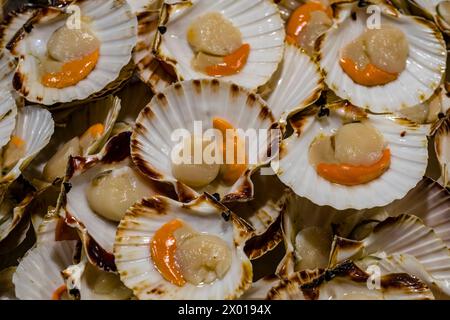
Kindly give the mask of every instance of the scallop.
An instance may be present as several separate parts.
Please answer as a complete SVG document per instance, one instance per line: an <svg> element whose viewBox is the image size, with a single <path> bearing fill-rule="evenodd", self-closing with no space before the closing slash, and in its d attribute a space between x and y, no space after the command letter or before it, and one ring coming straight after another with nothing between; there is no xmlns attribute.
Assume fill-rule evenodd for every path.
<svg viewBox="0 0 450 320"><path fill-rule="evenodd" d="M117 267L122 281L132 290L138 299L194 299L229 299L238 298L250 287L252 280L252 265L243 251L245 242L251 234L251 228L230 211L229 218L223 219L222 214L225 208L211 197L204 195L189 203L180 203L162 196L145 199L131 208L119 225L114 246ZM166 242L167 238L175 241L176 249L167 248L155 249L155 242L160 241L163 246L170 246L172 242ZM173 234L169 232L174 225ZM159 254L153 250L162 250ZM173 281L176 274L178 281Z"/></svg>
<svg viewBox="0 0 450 320"><path fill-rule="evenodd" d="M440 85L445 71L447 53L442 35L437 29L435 25L419 17L403 15L392 6L381 4L377 4L381 10L381 26L368 26L367 22L374 22L366 6L358 7L356 2L339 4L336 8L336 28L332 28L326 32L320 43L320 65L325 74L325 81L328 87L341 98L349 101L354 105L377 113L394 112L418 105L428 100ZM342 50L349 52L344 48L365 33L368 40L364 50L374 65L378 66L378 75L383 70L383 81L374 81L375 77L372 75L367 83L359 84L341 67ZM356 60L358 65L366 65L366 58L362 61ZM376 27L381 30L366 30ZM358 52L357 56L364 53ZM355 56L350 52L349 56Z"/></svg>
<svg viewBox="0 0 450 320"><path fill-rule="evenodd" d="M330 116L325 115L318 109L312 108L298 114L290 120L294 130L294 134L282 142L281 147L283 151L278 161L272 161L272 167L277 173L282 182L293 189L295 193L306 198L319 205L328 205L340 210L349 209L363 209L383 206L403 197L420 182L425 173L428 162L427 137L429 130L427 126L419 125L395 116L365 114L353 107L343 106L339 103L329 108ZM361 175L357 174L359 183L339 184L339 180L328 179L319 168L311 163L309 150L314 146L321 137L333 136L340 130L346 127L349 118L354 118L356 113L360 125L356 125L367 130L366 124L375 129L369 130L372 143L361 149L363 157L356 156L353 149L352 138L355 142L361 139L357 135L353 135L352 124L348 133L349 138L341 145L346 146L350 141L352 148L343 148L342 159L348 161L355 161L359 163L377 161L380 150L384 150L382 159L375 166L381 170L364 183L360 181ZM332 146L324 142L324 146L317 149L316 159L322 154L333 150ZM379 167L384 160L388 151L390 153L388 165ZM328 159L324 157L320 162L324 163ZM344 163L345 170L349 169ZM349 177L343 173L342 177ZM401 185L396 181L402 181ZM330 169L334 170L335 166Z"/></svg>
<svg viewBox="0 0 450 320"><path fill-rule="evenodd" d="M162 7L159 25L152 48L157 59L165 64L164 68L171 71L175 79L185 80L220 77L250 90L254 90L268 82L276 70L283 57L285 33L282 20L275 4L268 0L260 1L255 0L247 1L239 1L240 6L236 6L236 1L228 0L221 0L215 3L205 0L197 0L193 2L183 2L172 4L165 3ZM229 63L223 62L217 67L223 71L202 72L195 69L192 63L198 52L214 56L224 56L231 57L230 53L240 53ZM141 71L147 73L147 79L155 75L155 79L162 79L159 75L160 66L153 63L147 66L148 70ZM226 68L226 72L221 69L224 64L233 68ZM147 62L151 51L147 50ZM167 86L171 83L163 80ZM245 47L241 54L240 49Z"/></svg>
<svg viewBox="0 0 450 320"><path fill-rule="evenodd" d="M9 46L12 54L18 58L18 67L15 73L14 89L29 101L47 105L53 105L57 103L65 103L101 95L114 88L132 74L125 70L132 57L132 51L137 41L137 20L126 1L117 2L113 0L103 1L95 0L76 3L80 9L81 21L79 26L70 6L63 6L60 10L52 9L44 11L34 11L30 9L33 14L37 14L37 18L32 21L32 28L22 28L20 32L21 36L15 37Z"/></svg>

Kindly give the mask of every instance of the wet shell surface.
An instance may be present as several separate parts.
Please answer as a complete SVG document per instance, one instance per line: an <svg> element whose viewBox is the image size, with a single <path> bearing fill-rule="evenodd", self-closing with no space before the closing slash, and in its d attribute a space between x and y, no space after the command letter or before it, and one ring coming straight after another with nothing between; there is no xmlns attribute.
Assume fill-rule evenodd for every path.
<svg viewBox="0 0 450 320"><path fill-rule="evenodd" d="M198 17L211 12L219 12L237 28L242 33L242 42L250 45L250 53L246 65L239 73L229 76L223 77L226 81L230 81L249 89L254 90L268 82L277 68L283 57L285 33L284 26L277 7L269 0L248 0L244 1L222 0L213 2L206 0L195 0L191 2L185 2L172 5L165 4L162 9L159 25L164 27L164 33L158 32L154 42L153 49L158 59L163 61L172 66L179 80L184 80L208 78L205 74L197 72L192 68L191 63L194 53L187 40L187 31L190 26Z"/></svg>
<svg viewBox="0 0 450 320"><path fill-rule="evenodd" d="M173 184L181 201L190 200L199 195L203 190L195 190L178 181L172 173L171 158L172 152L178 142L172 139L172 134L180 130L187 130L190 134L194 134L194 122L201 123L203 130L211 129L213 122L213 118L217 117L227 120L234 128L246 131L250 129L261 130L269 130L275 120L265 103L260 97L234 84L217 80L192 80L178 83L169 87L154 97L148 106L142 111L137 120L135 129L132 136L131 150L133 161L142 172L152 179ZM256 164L252 164L233 186L207 186L206 191L212 194L218 191L223 201L244 201L253 198L253 184L250 177L257 168L271 161L264 155L278 137L267 136L258 142L258 152L260 156Z"/></svg>
<svg viewBox="0 0 450 320"><path fill-rule="evenodd" d="M162 197L157 197L146 199L132 207L121 222L118 229L114 246L117 267L122 280L134 293L138 299L160 299L164 300L173 299L213 300L222 299L237 299L250 287L252 280L252 266L242 248L249 234L248 226L231 213L229 221L225 221L222 216L224 207L208 197L203 196L190 203L184 204ZM165 280L155 267L150 250L150 246L155 232L165 224L174 219L178 219L187 223L201 234L216 236L225 241L231 252L231 264L225 275L211 283L198 286L188 283L180 287Z"/></svg>
<svg viewBox="0 0 450 320"><path fill-rule="evenodd" d="M22 300L51 300L54 292L64 284L64 280L60 272L72 263L75 242L62 241L58 242L49 243L44 246L38 246L27 253L27 254L21 261L13 277L13 282L15 286L15 292L17 297Z"/></svg>
<svg viewBox="0 0 450 320"><path fill-rule="evenodd" d="M309 148L313 141L320 135L331 136L342 124L342 118L331 110L330 116L318 117L313 108L290 120L296 133L282 142L280 160L272 162L272 167L283 183L292 188L295 193L310 200L320 206L329 205L339 210L350 209L363 209L384 206L404 196L420 182L425 173L428 161L427 141L428 127L414 124L407 120L391 116L367 114L367 121L381 133L391 152L391 164L388 170L380 177L368 183L350 187L332 183L318 175L316 169L309 163ZM349 112L344 110L344 114L351 115L353 111Z"/></svg>
<svg viewBox="0 0 450 320"><path fill-rule="evenodd" d="M39 77L37 56L46 55L47 49L46 45L54 31L65 24L66 19L60 19L54 10L46 11L38 11L34 20L32 31L22 29L22 36L12 41L11 50L14 55L20 57L18 67L14 76L14 88L29 101L49 105L77 100L83 100L101 91L119 77L121 70L131 61L132 51L136 44L137 20L126 1L119 1L110 0L106 1L96 0L94 1L77 1L76 4L80 7L82 17L89 22L89 26L100 42L100 53L98 61L95 67L86 78L74 85L61 89L44 87Z"/></svg>
<svg viewBox="0 0 450 320"><path fill-rule="evenodd" d="M291 115L307 107L313 103L319 98L324 86L323 79L318 65L301 49L291 44L286 44L284 58L273 78L268 85L274 89L266 99L269 106L276 119L285 119Z"/></svg>
<svg viewBox="0 0 450 320"><path fill-rule="evenodd" d="M364 32L370 14L366 13L366 7L358 8L356 3L339 5L337 15L337 25L326 33L321 42L320 53L320 64L325 74L325 82L337 95L357 106L377 113L398 111L404 108L415 106L429 99L440 85L445 71L447 50L442 35L433 24L419 17L407 16L401 14L392 7L382 6L381 24L395 27L403 31L409 43L409 55L406 65L406 69L399 75L398 79L383 86L368 87L357 84L344 72L339 63L341 50ZM356 19L352 19L352 12L356 12Z"/></svg>
<svg viewBox="0 0 450 320"><path fill-rule="evenodd" d="M445 187L449 187L450 183L450 116L447 115L447 117L443 119L435 135L435 152L441 168L441 179Z"/></svg>

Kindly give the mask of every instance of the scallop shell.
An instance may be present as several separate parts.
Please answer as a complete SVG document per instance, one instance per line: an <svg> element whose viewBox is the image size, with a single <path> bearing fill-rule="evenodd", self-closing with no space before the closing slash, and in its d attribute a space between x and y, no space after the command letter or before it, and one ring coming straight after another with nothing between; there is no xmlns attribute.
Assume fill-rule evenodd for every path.
<svg viewBox="0 0 450 320"><path fill-rule="evenodd" d="M344 223L346 219L360 213L355 210L340 211L328 206L321 207L314 204L306 198L300 197L291 192L288 196L282 212L282 226L284 243L286 251L285 255L277 268L277 274L284 278L298 271L302 270L298 268L302 258L297 251L297 242L296 238L298 233L306 228L317 227L329 232L331 237L335 234L335 229L339 226L343 229L340 224ZM331 250L332 239L330 237L329 251L324 253L328 256ZM321 265L317 262L316 268L323 268L328 265Z"/></svg>
<svg viewBox="0 0 450 320"><path fill-rule="evenodd" d="M237 74L223 78L248 89L254 90L268 82L277 68L283 56L285 33L283 22L279 14L279 10L273 2L266 0L248 0L244 1L220 0L212 2L207 0L195 0L174 4L163 4L159 25L164 27L164 34L158 31L153 45L153 49L158 59L172 66L179 80L210 78L204 74L196 71L190 66L194 54L187 40L186 31L190 25L198 16L210 12L219 12L241 31L243 42L251 45L250 53L245 67Z"/></svg>
<svg viewBox="0 0 450 320"><path fill-rule="evenodd" d="M138 42L135 50L133 54L133 59L138 69L138 77L151 88L155 92L159 92L171 84L176 80L174 76L170 75L159 60L156 59L153 53L153 41L155 37L159 18L159 13L163 1L157 0L155 1L150 1L146 7L138 12L137 16L138 20Z"/></svg>
<svg viewBox="0 0 450 320"><path fill-rule="evenodd" d="M379 275L384 275L392 273L398 273L400 272L408 274L417 278L424 282L431 290L436 299L445 299L449 296L441 291L442 283L431 276L425 269L417 259L410 255L402 254L395 254L388 256L384 254L379 254L381 255L369 256L355 262L362 270L376 270L373 268L378 267Z"/></svg>
<svg viewBox="0 0 450 320"><path fill-rule="evenodd" d="M354 262L346 262L326 271L318 269L299 272L292 275L287 280L282 281L269 292L268 297L271 300L336 300L355 299L370 300L374 299L385 300L433 300L434 296L426 284L414 277L404 273L394 273L382 276L380 279L380 288L377 290L371 290L368 285L371 275L358 267Z"/></svg>
<svg viewBox="0 0 450 320"><path fill-rule="evenodd" d="M15 100L9 91L0 90L0 148L4 147L8 143L13 132L16 124L17 108Z"/></svg>
<svg viewBox="0 0 450 320"><path fill-rule="evenodd" d="M104 99L93 101L82 106L70 109L70 112L65 111L60 114L54 114L56 123L55 133L49 144L41 151L24 174L35 184L42 182L46 188L48 184L43 176L43 171L46 164L63 145L75 137L84 134L92 125L100 123L104 126L103 133L96 139L79 155L84 157L98 153L106 143L112 131L121 109L121 101L118 97L109 96Z"/></svg>
<svg viewBox="0 0 450 320"><path fill-rule="evenodd" d="M262 300L266 299L269 292L272 288L273 287L279 283L280 279L276 276L267 276L253 283L251 288L240 298L243 300Z"/></svg>
<svg viewBox="0 0 450 320"><path fill-rule="evenodd" d="M49 142L54 132L54 122L50 112L38 106L28 106L18 110L16 125L13 134L26 142L24 155L15 165L11 170L3 175L0 181L3 184L12 182L20 176L22 172L31 162L36 156Z"/></svg>
<svg viewBox="0 0 450 320"><path fill-rule="evenodd" d="M445 0L408 0L412 7L414 12L422 15L429 19L433 20L443 33L450 34L450 26L446 21L440 17L438 10L438 5Z"/></svg>
<svg viewBox="0 0 450 320"><path fill-rule="evenodd" d="M268 85L274 89L269 95L266 100L276 119L280 119L283 121L291 115L309 106L318 100L324 87L323 78L319 67L303 50L292 44L286 44L284 58L278 70Z"/></svg>
<svg viewBox="0 0 450 320"><path fill-rule="evenodd" d="M54 10L50 10L45 13L38 11L32 22L33 27L32 31L21 29L22 36L14 39L10 47L13 54L19 57L18 69L15 74L14 88L29 101L50 105L78 100L83 100L101 91L113 81L119 78L122 69L128 65L131 59L132 50L136 44L137 21L126 1L103 0L81 1L75 3L80 7L82 15L90 20L91 27L101 43L100 48L100 55L97 65L87 78L73 86L62 89L44 87L37 77L37 62L33 55L46 54L46 47L34 46L33 52L29 51L30 44L38 42L46 43L53 31L64 24L64 20L51 23L41 23L47 19L58 15Z"/></svg>
<svg viewBox="0 0 450 320"><path fill-rule="evenodd" d="M408 121L394 116L384 115L365 114L357 109L348 106L343 108L339 107L330 109L330 116L322 117L317 117L317 110L313 108L305 111L290 121L296 133L282 142L280 159L272 162L272 167L283 183L290 187L299 195L304 197L321 206L328 205L340 210L352 208L361 209L384 206L404 196L420 182L426 171L428 160L427 139L428 127L414 124ZM391 164L389 169L379 178L367 184L351 187L334 184L319 176L314 167L309 164L309 147L315 138L320 134L333 135L335 130L342 125L341 115L345 118L362 117L381 132L391 151Z"/></svg>
<svg viewBox="0 0 450 320"><path fill-rule="evenodd" d="M351 241L337 236L334 241L332 252L330 256L330 265L334 266L346 260L378 253L385 253L386 255L399 254L407 254L416 258L430 275L437 280L439 288L448 295L450 292L450 252L443 241L440 239L432 229L424 225L422 221L417 217L408 215L401 215L394 218L389 218L377 225L372 233L362 241Z"/></svg>
<svg viewBox="0 0 450 320"><path fill-rule="evenodd" d="M439 162L441 167L441 177L443 181L443 185L446 187L450 187L450 116L446 116L440 124L435 134L435 151Z"/></svg>
<svg viewBox="0 0 450 320"><path fill-rule="evenodd" d="M251 229L232 213L228 222L223 219L221 214L227 209L214 200L204 195L187 204L180 203L164 197L157 197L146 199L132 207L121 222L118 229L114 246L117 267L122 280L126 286L132 289L137 298L142 300L151 299L182 299L203 300L230 299L239 298L250 286L252 282L252 265L243 251L243 247ZM217 236L224 240L232 250L232 258L231 267L223 278L202 286L197 286L187 283L181 287L172 284L164 279L152 262L149 247L153 235L161 226L170 221L177 218L187 222L199 232Z"/></svg>
<svg viewBox="0 0 450 320"><path fill-rule="evenodd" d="M183 129L193 132L194 123L200 121L204 129L211 128L214 117L220 117L227 120L236 128L243 129L268 130L273 128L274 118L262 99L257 96L234 84L215 80L208 80L204 79L181 82L169 87L154 97L150 103L141 113L136 122L136 127L132 136L131 149L133 160L139 169L146 175L155 180L172 184L176 188L180 201L188 201L198 196L198 192L176 180L172 173L171 162L171 151L176 145L176 141L171 140L171 134L178 129ZM250 179L252 174L260 167L268 163L271 159L258 159L259 163L251 165L244 174L231 188L223 186L209 186L215 190L206 189L211 193L219 192L223 202L246 201L253 197L253 184ZM259 149L267 153L269 145L273 145L280 136L272 137L258 141Z"/></svg>
<svg viewBox="0 0 450 320"><path fill-rule="evenodd" d="M435 25L419 17L401 15L394 7L378 4L382 10L382 24L395 26L404 32L409 42L410 50L406 68L401 74L398 79L384 86L367 87L356 84L343 70L339 65L341 49L360 35L366 28L366 23L369 17L365 7L357 7L357 1L352 4L346 4L338 6L337 17L337 26L326 33L321 42L320 55L320 64L325 74L325 83L340 97L348 100L355 105L377 113L398 111L403 108L415 106L429 99L441 83L445 70L447 53L444 39ZM356 12L356 20L352 19L351 12Z"/></svg>
<svg viewBox="0 0 450 320"><path fill-rule="evenodd" d="M116 269L112 252L117 227L117 223L102 217L95 213L89 206L86 195L86 188L93 177L104 170L104 165L113 164L127 164L131 162L127 148L129 146L130 132L124 132L110 139L110 140L100 154L86 158L76 157L69 160L68 174L65 179L63 185L63 193L58 204L58 209L68 225L79 230L88 257L90 262L100 268L106 271L115 271ZM149 196L157 193L155 188L154 193L150 193ZM71 187L66 191L67 185Z"/></svg>
<svg viewBox="0 0 450 320"><path fill-rule="evenodd" d="M245 251L248 257L252 260L258 259L270 251L276 248L278 244L282 241L281 222L281 214L286 202L286 194L288 190L279 180L275 175L264 175L260 172L259 174L255 174L253 179L255 190L255 198L249 202L229 204L228 207L240 217L249 223L254 229L254 237L248 240L245 247Z"/></svg>
<svg viewBox="0 0 450 320"><path fill-rule="evenodd" d="M62 241L58 242L49 243L44 246L38 246L28 252L26 256L21 261L13 277L13 282L15 286L15 293L17 297L22 300L51 300L54 292L64 284L64 280L60 272L72 263L75 242Z"/></svg>

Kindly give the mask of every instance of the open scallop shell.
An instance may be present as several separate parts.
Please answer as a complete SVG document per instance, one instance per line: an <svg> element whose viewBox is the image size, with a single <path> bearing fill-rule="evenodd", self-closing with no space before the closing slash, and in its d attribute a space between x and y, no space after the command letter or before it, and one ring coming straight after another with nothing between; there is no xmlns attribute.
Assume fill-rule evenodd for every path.
<svg viewBox="0 0 450 320"><path fill-rule="evenodd" d="M115 271L116 269L114 262L113 249L114 240L118 223L114 222L102 217L94 212L89 205L86 195L86 188L94 177L111 164L126 165L131 164L131 160L129 156L129 150L130 132L124 132L112 138L106 145L103 151L97 155L84 158L80 157L70 158L68 168L68 174L65 178L62 188L62 193L58 205L58 209L68 225L79 230L86 252L88 258L91 263L106 271ZM149 197L160 192L154 191L149 192Z"/></svg>
<svg viewBox="0 0 450 320"><path fill-rule="evenodd" d="M439 238L433 230L425 225L418 217L407 215L399 215L401 216L389 218L377 225L371 234L362 241L353 241L338 237L334 240L332 252L330 256L330 265L334 266L347 260L364 257L371 254L384 253L387 255L398 254L407 254L416 258L430 275L438 281L437 285L446 295L450 294L450 252L443 241Z"/></svg>
<svg viewBox="0 0 450 320"><path fill-rule="evenodd" d="M43 183L46 187L48 184L43 176L43 171L46 164L64 144L68 142L75 137L83 135L91 126L99 123L103 124L104 129L97 139L93 139L92 143L84 149L80 156L84 157L98 153L103 147L110 136L121 109L121 101L118 97L109 96L103 99L94 101L72 109L68 112L65 111L54 115L56 123L54 136L46 147L38 154L24 174L28 177L31 182L37 185ZM64 178L63 176L58 178Z"/></svg>
<svg viewBox="0 0 450 320"><path fill-rule="evenodd" d="M228 120L236 128L243 129L265 130L269 133L273 127L274 119L270 111L261 98L234 84L217 80L204 80L183 81L169 87L154 97L150 103L141 113L136 122L136 127L132 135L131 149L133 160L140 170L149 177L155 180L172 184L176 188L180 201L189 201L196 197L203 191L195 190L176 180L172 173L171 162L171 152L178 142L171 140L171 134L180 129L185 129L194 134L194 122L201 122L204 130L211 129L214 116ZM274 134L258 141L260 159L257 164L252 164L241 177L232 187L211 185L206 188L207 192L220 194L221 198L224 202L243 201L251 199L254 193L251 175L261 166L267 164L270 160L265 156L272 145L278 142L279 136Z"/></svg>
<svg viewBox="0 0 450 320"><path fill-rule="evenodd" d="M209 12L219 12L241 31L243 42L250 45L250 53L245 67L237 74L230 76L224 77L225 80L233 82L243 87L254 90L268 82L277 68L283 57L285 34L284 26L277 7L273 2L266 0L248 0L244 1L226 0L220 0L212 2L207 0L195 0L174 4L163 4L159 25L164 27L164 33L157 31L153 47L154 51L158 59L172 66L179 80L185 80L207 78L209 77L192 69L191 62L194 54L187 40L186 31L196 18Z"/></svg>
<svg viewBox="0 0 450 320"><path fill-rule="evenodd" d="M60 272L73 263L73 255L76 242L66 241L61 242L46 243L46 245L38 246L28 252L26 256L21 261L13 277L13 282L15 286L15 292L18 299L25 300L51 300L54 292L64 284L64 280Z"/></svg>
<svg viewBox="0 0 450 320"><path fill-rule="evenodd" d="M393 273L381 276L379 289L371 289L368 285L371 275L358 267L354 262L346 262L331 269L324 271L320 269L303 271L293 274L287 280L279 282L268 294L268 299L273 300L352 300L356 299L363 300L433 300L434 297L427 285L418 279L405 273Z"/></svg>
<svg viewBox="0 0 450 320"><path fill-rule="evenodd" d="M248 225L230 212L230 220L226 222L222 215L226 208L208 196L204 195L187 204L177 202L164 197L157 197L146 199L132 207L121 222L118 229L114 246L117 267L122 280L134 293L138 299L184 299L203 300L232 299L239 298L250 286L252 282L252 265L242 249L251 231ZM181 288L165 280L153 264L149 248L150 243L155 232L166 223L174 219L179 219L189 224L198 232L218 236L227 243L232 252L231 267L223 278L202 286L197 286L187 283Z"/></svg>
<svg viewBox="0 0 450 320"><path fill-rule="evenodd" d="M314 204L306 198L300 197L291 192L288 196L282 212L282 224L284 243L286 252L284 257L277 269L277 274L284 278L298 271L303 271L301 263L302 259L301 255L297 250L297 245L304 245L303 240L297 240L297 236L299 232L308 228L319 228L325 232L329 233L329 244L326 251L318 248L316 250L322 250L322 256L328 257L330 253L332 245L332 240L338 226L344 223L346 219L359 213L355 210L340 211L328 206L321 207ZM307 269L324 268L328 265L328 258L325 262L317 257L314 268ZM345 230L341 225L340 230Z"/></svg>
<svg viewBox="0 0 450 320"><path fill-rule="evenodd" d="M353 2L355 3L338 6L337 15L337 25L326 33L321 42L320 57L320 64L325 74L325 82L339 97L349 100L353 104L359 107L368 109L373 112L391 112L417 105L428 100L440 85L445 71L447 53L444 39L435 25L419 17L401 15L394 7L378 4L382 10L381 24L392 25L404 32L409 42L410 50L406 68L401 74L398 79L384 86L367 87L356 84L343 70L339 64L341 49L360 35L365 29L370 14L366 13L366 7L358 7L358 1ZM352 19L352 12L356 13L356 19Z"/></svg>
<svg viewBox="0 0 450 320"><path fill-rule="evenodd" d="M434 20L436 24L441 30L443 32L450 35L450 27L440 15L438 11L438 5L445 0L408 0L413 9L414 13L417 13L422 15L429 19Z"/></svg>
<svg viewBox="0 0 450 320"><path fill-rule="evenodd" d="M22 172L31 162L36 156L49 142L54 132L54 122L50 112L38 106L29 106L19 109L15 128L13 134L25 141L25 151L22 157L9 172L5 173L1 178L0 182L3 184L12 182L19 177Z"/></svg>
<svg viewBox="0 0 450 320"><path fill-rule="evenodd" d="M313 108L299 114L290 121L296 133L283 141L281 146L280 159L272 162L272 167L284 183L293 189L295 193L306 198L319 205L328 205L340 210L352 208L361 209L384 206L404 196L420 182L426 171L428 160L427 139L428 127L414 124L407 120L387 115L377 115L361 113L360 109L338 106L330 109L330 116L318 117L317 110ZM321 134L332 135L342 124L341 114L345 117L356 117L360 119L365 119L381 133L391 151L391 164L389 169L379 178L367 184L350 187L334 184L319 176L309 161L309 148L314 139Z"/></svg>
<svg viewBox="0 0 450 320"><path fill-rule="evenodd" d="M293 114L307 107L313 103L319 98L324 87L323 79L319 67L303 50L292 44L286 44L284 58L273 78L268 85L273 91L267 96L266 100L276 119L280 119L284 120Z"/></svg>
<svg viewBox="0 0 450 320"><path fill-rule="evenodd" d="M13 132L16 124L17 108L15 100L11 93L8 91L0 90L0 148L4 147L8 143Z"/></svg>
<svg viewBox="0 0 450 320"><path fill-rule="evenodd" d="M74 85L63 89L49 88L43 86L38 76L38 62L34 56L38 54L42 55L46 54L46 43L54 31L65 23L66 19L59 19L49 22L48 20L57 17L64 12L52 9L44 11L36 11L31 23L33 28L21 29L20 36L15 37L11 43L10 48L13 54L19 57L18 68L14 76L14 88L29 101L50 105L78 100L83 100L101 91L120 76L121 70L129 64L132 56L132 51L136 44L137 20L126 1L102 0L85 1L81 0L75 3L80 7L82 16L90 20L90 25L100 42L100 55L97 65L87 78ZM35 43L44 43L44 46L36 46ZM29 48L34 48L31 53Z"/></svg>

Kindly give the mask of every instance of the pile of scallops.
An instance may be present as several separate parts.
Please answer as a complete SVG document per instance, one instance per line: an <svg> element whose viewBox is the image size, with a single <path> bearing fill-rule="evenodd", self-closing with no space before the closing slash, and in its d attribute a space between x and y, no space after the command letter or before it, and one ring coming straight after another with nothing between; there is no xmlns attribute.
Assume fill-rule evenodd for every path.
<svg viewBox="0 0 450 320"><path fill-rule="evenodd" d="M2 1L0 40L0 299L50 300L243 299L314 300L367 299L425 300L450 298L450 76L447 70L447 41L450 36L450 0L67 0L41 1ZM251 138L250 132L270 132ZM209 153L214 161L201 156Z"/></svg>

